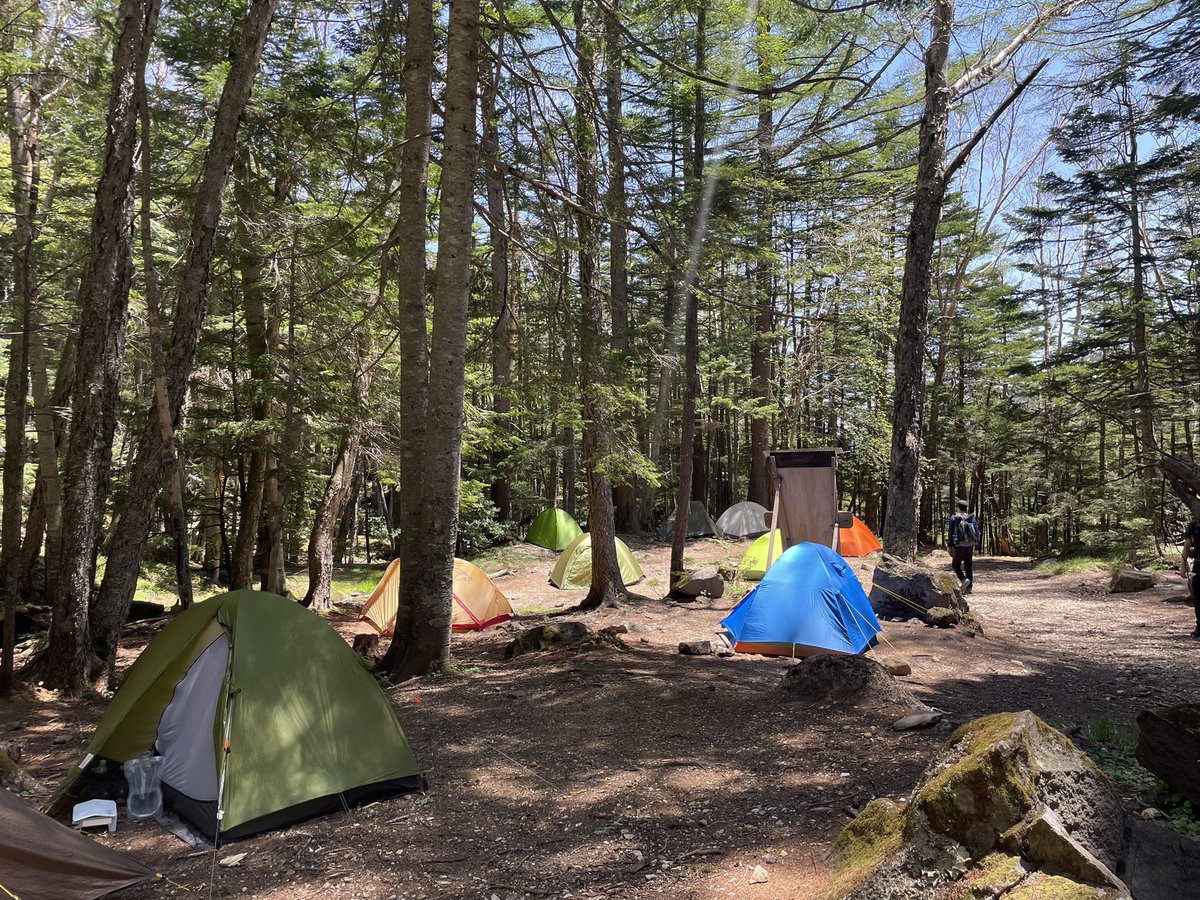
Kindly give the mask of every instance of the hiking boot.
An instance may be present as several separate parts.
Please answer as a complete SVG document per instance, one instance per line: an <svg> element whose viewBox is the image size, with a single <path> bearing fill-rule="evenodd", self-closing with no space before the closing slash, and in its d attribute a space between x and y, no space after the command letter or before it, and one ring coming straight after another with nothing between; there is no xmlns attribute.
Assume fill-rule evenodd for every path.
<svg viewBox="0 0 1200 900"><path fill-rule="evenodd" d="M963 584L963 590L964 594L969 594L972 592L973 584L972 579L966 579Z"/></svg>

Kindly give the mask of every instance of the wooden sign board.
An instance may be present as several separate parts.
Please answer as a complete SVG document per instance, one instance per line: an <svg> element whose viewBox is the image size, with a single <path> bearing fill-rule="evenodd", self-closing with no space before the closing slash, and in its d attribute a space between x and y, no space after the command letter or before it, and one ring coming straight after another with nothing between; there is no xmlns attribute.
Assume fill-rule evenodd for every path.
<svg viewBox="0 0 1200 900"><path fill-rule="evenodd" d="M836 448L820 448L774 451L768 453L776 482L775 516L782 535L785 549L803 541L823 544L838 551L839 514L836 478L837 458L841 451Z"/></svg>

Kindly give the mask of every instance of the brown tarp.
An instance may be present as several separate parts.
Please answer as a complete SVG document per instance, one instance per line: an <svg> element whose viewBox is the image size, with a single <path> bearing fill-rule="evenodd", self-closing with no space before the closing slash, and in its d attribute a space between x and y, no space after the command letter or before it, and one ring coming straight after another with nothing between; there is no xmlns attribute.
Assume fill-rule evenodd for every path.
<svg viewBox="0 0 1200 900"><path fill-rule="evenodd" d="M0 789L0 898L7 900L11 896L25 900L91 900L154 877L151 870L44 815L7 790Z"/></svg>

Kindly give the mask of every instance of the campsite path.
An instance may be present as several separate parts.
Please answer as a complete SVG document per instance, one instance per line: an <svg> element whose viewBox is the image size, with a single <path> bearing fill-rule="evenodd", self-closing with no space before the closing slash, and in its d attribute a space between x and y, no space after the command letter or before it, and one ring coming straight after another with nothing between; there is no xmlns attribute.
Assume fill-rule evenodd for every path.
<svg viewBox="0 0 1200 900"><path fill-rule="evenodd" d="M388 691L429 781L428 794L404 797L253 838L217 854L247 853L237 868L221 868L151 825L125 824L110 843L203 893L270 898L634 898L806 898L816 896L827 877L823 860L840 827L872 796L904 797L953 724L990 711L1029 708L1060 727L1074 728L1103 715L1128 723L1144 705L1200 699L1200 644L1185 637L1194 622L1190 606L1166 601L1183 593L1180 580L1137 595L1109 596L1102 571L1049 577L1027 560L980 560L973 602L987 636L888 621L881 652L908 656L915 672L903 681L924 701L947 711L949 721L931 731L894 734L883 712L812 707L782 698L777 688L787 660L679 656L678 641L710 637L735 597L684 605L654 600L584 617L593 628L625 623L630 652L546 653L504 662L505 628L455 638L457 672ZM50 785L77 760L103 704L68 704L37 690L14 702L0 702L0 733L24 742L29 772ZM553 554L516 547L479 562L501 588L530 622L578 601L583 592L559 592L545 583ZM636 590L656 596L665 589L669 549L665 545L630 541L648 575ZM695 562L735 561L745 546L698 540L688 547ZM130 897L187 896L167 882L132 890ZM367 628L347 612L333 623L347 639ZM141 631L126 644L122 659L131 660L149 637ZM758 864L769 873L767 884L751 883ZM872 564L856 560L854 567L867 582Z"/></svg>

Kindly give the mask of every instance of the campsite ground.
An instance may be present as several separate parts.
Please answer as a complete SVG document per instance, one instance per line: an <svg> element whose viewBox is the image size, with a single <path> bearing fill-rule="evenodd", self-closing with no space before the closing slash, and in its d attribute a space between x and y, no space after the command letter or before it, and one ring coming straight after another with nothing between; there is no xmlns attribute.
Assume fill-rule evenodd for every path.
<svg viewBox="0 0 1200 900"><path fill-rule="evenodd" d="M687 605L653 599L583 617L593 628L625 623L629 649L530 655L506 663L502 654L511 632L576 603L583 592L559 592L545 582L554 554L519 544L478 561L509 597L523 621L480 634L455 636L456 672L388 690L428 780L429 790L222 847L216 858L245 853L237 867L223 867L150 824L122 823L117 836L99 838L158 868L172 880L129 891L131 897L185 896L189 892L281 898L487 898L546 897L801 898L815 896L827 878L823 859L841 826L873 796L904 797L954 723L999 710L1028 708L1068 731L1102 720L1128 724L1145 705L1200 701L1200 643L1187 638L1194 622L1177 576L1142 594L1108 595L1099 568L1052 576L1025 559L980 560L972 602L986 635L887 621L881 652L910 658L914 675L902 680L918 698L947 712L947 721L930 731L894 733L881 710L812 708L784 697L778 684L788 661L746 657L679 656L678 641L708 638L739 595ZM100 700L68 704L37 688L13 701L0 701L0 735L24 744L26 771L50 785L78 760L103 706ZM656 598L666 590L668 546L632 543L648 575L635 590ZM745 545L702 540L689 545L689 562L736 562ZM360 597L350 599L332 623L347 639L368 629L351 614ZM121 659L130 662L156 628L149 624L132 629ZM770 875L767 884L750 883L757 864ZM855 561L855 569L869 582L871 562Z"/></svg>

